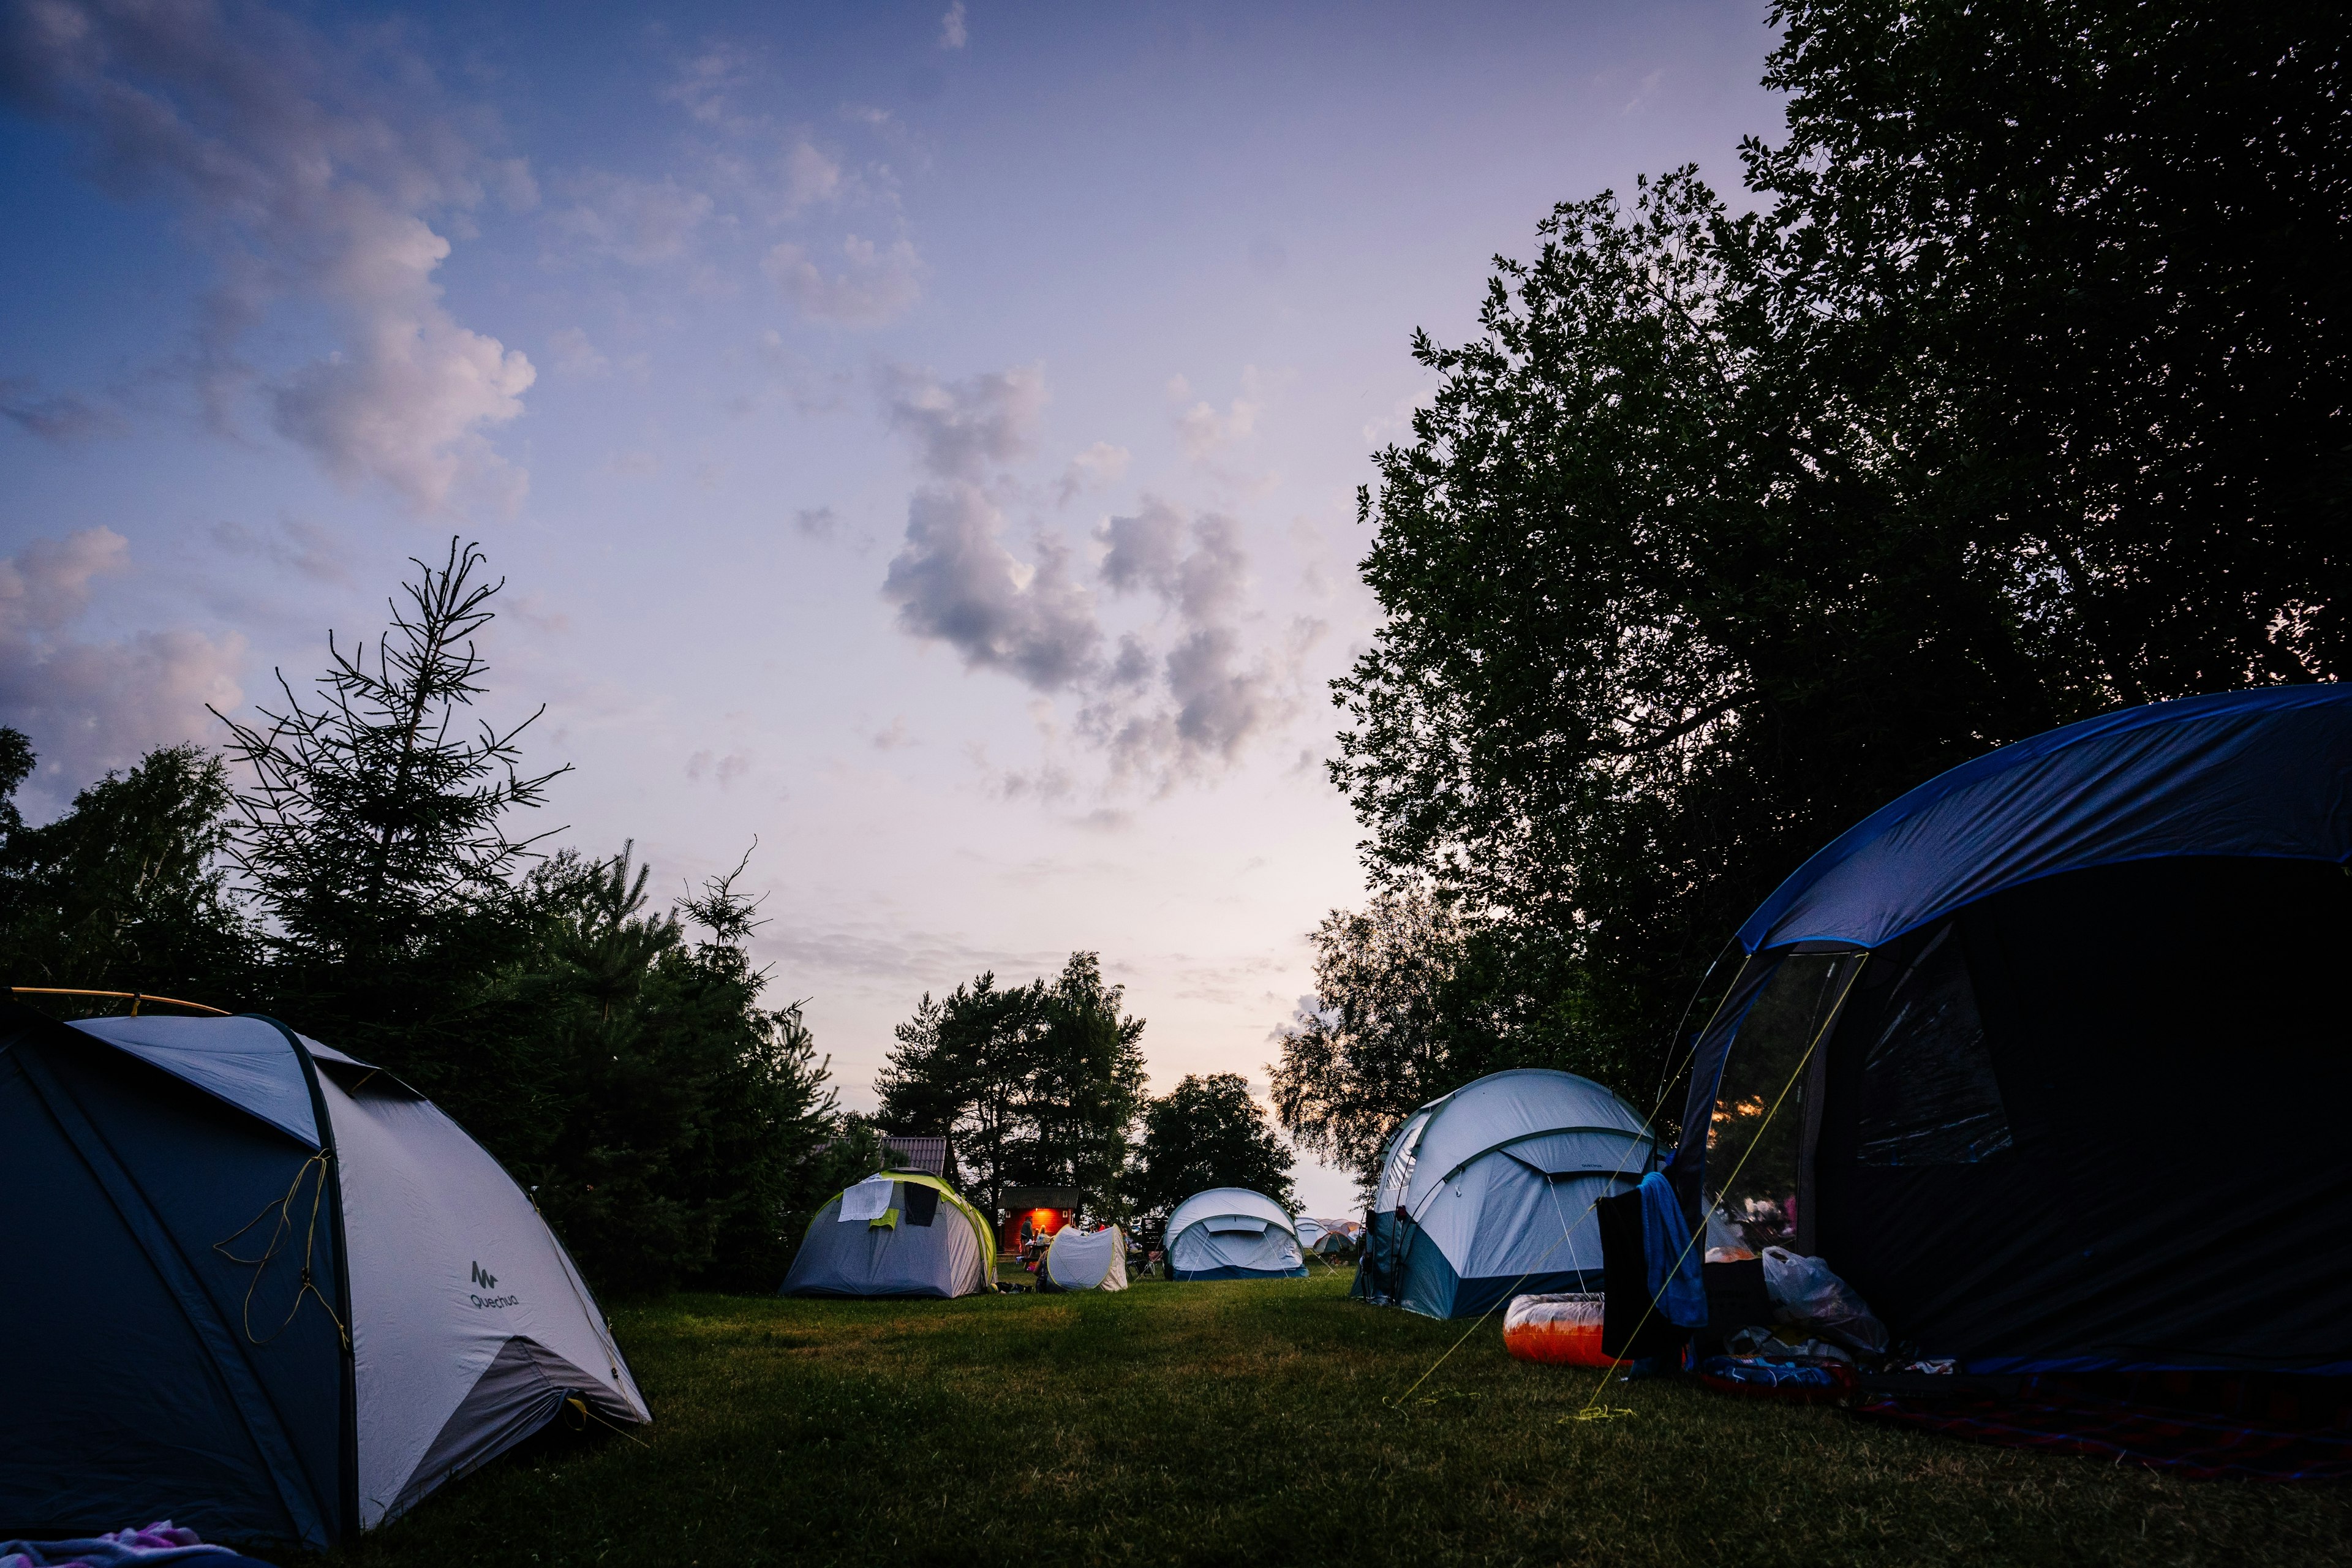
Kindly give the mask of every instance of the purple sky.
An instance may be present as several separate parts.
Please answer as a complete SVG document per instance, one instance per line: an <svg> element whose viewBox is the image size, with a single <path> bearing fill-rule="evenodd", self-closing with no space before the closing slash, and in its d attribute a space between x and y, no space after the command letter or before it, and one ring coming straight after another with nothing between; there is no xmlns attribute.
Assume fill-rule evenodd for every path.
<svg viewBox="0 0 2352 1568"><path fill-rule="evenodd" d="M572 763L544 823L595 853L631 839L672 891L756 848L746 880L770 893L760 946L781 997L801 997L854 1106L915 1000L988 967L1022 980L1090 947L1142 1016L1155 1089L1191 1071L1263 1071L1309 976L1304 932L1361 893L1352 820L1322 773L1336 720L1326 689L1371 628L1353 492L1429 384L1405 353L1411 330L1466 333L1494 252L1524 254L1549 207L1689 160L1735 188L1738 139L1780 124L1757 79L1771 41L1759 4L1244 7L706 6L407 9L0 1L0 719L30 732L44 760L26 802L37 818L156 742L221 737L204 703L232 710L320 666L325 631L372 633L407 557L477 537L510 584L492 637L495 717L548 703L530 760ZM1305 1169L1309 1211L1340 1211L1349 1183Z"/></svg>

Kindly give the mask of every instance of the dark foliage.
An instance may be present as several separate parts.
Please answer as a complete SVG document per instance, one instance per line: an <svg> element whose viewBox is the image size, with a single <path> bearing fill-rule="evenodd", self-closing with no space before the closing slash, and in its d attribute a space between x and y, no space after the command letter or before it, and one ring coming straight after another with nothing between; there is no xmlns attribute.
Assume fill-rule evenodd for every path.
<svg viewBox="0 0 2352 1568"><path fill-rule="evenodd" d="M2323 7L1813 0L1785 5L1767 83L1790 95L1786 141L1745 149L1761 214L1737 217L1688 170L1554 211L1531 261L1498 260L1473 342L1412 350L1442 380L1409 445L1385 450L1361 510L1379 532L1362 567L1387 618L1338 692L1350 721L1333 774L1367 827L1366 859L1383 886L1433 889L1478 927L1447 976L1442 1089L1492 1064L1537 1060L1591 1073L1645 1102L1670 1057L1673 1023L1737 921L1814 847L1898 792L1989 747L2126 702L2344 673L2352 342L2342 299L2352 267L2352 117L2346 114L2341 15Z"/></svg>
<svg viewBox="0 0 2352 1568"><path fill-rule="evenodd" d="M636 1293L682 1284L772 1289L813 1208L877 1163L872 1132L845 1125L798 1005L771 1009L745 946L759 921L731 874L655 913L629 851L600 861L566 850L542 861L507 830L510 812L537 804L552 773L520 774L516 728L456 733L486 670L469 638L489 619L496 585L473 583L479 552L454 545L446 566L425 565L371 662L331 651L322 704L308 708L281 677L286 709L264 728L232 723L231 754L257 783L233 797L222 761L190 746L163 750L87 789L58 822L31 829L0 800L0 966L15 984L149 991L277 1017L403 1076L465 1125L526 1185L599 1288ZM0 730L0 780L11 792L33 763L23 736ZM228 897L229 862L244 871L253 920Z"/></svg>
<svg viewBox="0 0 2352 1568"><path fill-rule="evenodd" d="M987 972L937 1001L926 993L913 1017L895 1029L898 1042L876 1082L881 1103L877 1123L888 1134L948 1136L953 1163L950 1179L986 1211L1001 1213L1005 1187L1028 1184L1075 1186L1093 1218L1124 1218L1129 1211L1123 1184L1129 1139L1142 1100L1141 1019L1121 1015L1123 988L1104 984L1097 954L1077 952L1056 978L1006 990Z"/></svg>
<svg viewBox="0 0 2352 1568"><path fill-rule="evenodd" d="M110 773L79 794L67 814L43 827L25 827L13 797L36 760L24 735L0 728L0 944L9 984L142 992L188 999L245 996L256 985L257 933L228 897L218 858L226 836L230 796L221 762L192 745L157 749L125 774ZM108 1004L58 998L51 1010L66 1014L108 1009Z"/></svg>
<svg viewBox="0 0 2352 1568"><path fill-rule="evenodd" d="M1174 1206L1195 1193L1220 1186L1240 1186L1262 1193L1289 1210L1297 1206L1291 1174L1295 1157L1270 1125L1265 1110L1250 1094L1247 1079L1236 1074L1214 1074L1203 1077L1187 1075L1168 1095L1149 1100L1142 1111L1142 1132L1130 1178L1129 1197L1141 1233L1155 1237Z"/></svg>

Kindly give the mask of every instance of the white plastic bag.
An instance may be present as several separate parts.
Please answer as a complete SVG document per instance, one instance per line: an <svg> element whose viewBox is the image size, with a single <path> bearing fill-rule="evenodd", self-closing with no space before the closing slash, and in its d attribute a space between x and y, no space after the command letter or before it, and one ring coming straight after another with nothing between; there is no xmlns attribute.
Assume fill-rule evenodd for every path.
<svg viewBox="0 0 2352 1568"><path fill-rule="evenodd" d="M1783 1321L1799 1324L1823 1336L1873 1355L1884 1354L1889 1342L1886 1329L1871 1312L1860 1296L1819 1258L1800 1256L1778 1247L1766 1247L1761 1256L1767 1290Z"/></svg>

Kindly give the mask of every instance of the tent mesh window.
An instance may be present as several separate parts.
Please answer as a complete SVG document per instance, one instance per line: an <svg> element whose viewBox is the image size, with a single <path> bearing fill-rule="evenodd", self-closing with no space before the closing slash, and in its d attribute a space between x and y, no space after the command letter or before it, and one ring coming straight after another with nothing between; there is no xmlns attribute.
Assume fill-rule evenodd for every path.
<svg viewBox="0 0 2352 1568"><path fill-rule="evenodd" d="M1851 952L1794 953L1783 959L1743 1022L1725 1060L1709 1131L1706 1169L1723 1213L1740 1226L1749 1245L1759 1250L1772 1244L1797 1249L1800 1175L1810 1079L1818 1080L1819 1050L1807 1057L1831 1018L1862 955Z"/></svg>
<svg viewBox="0 0 2352 1568"><path fill-rule="evenodd" d="M1917 956L1899 973L1885 1004L1882 1022L1864 1056L1857 1137L1860 1163L1881 1166L1950 1165L1974 1163L2011 1146L2012 1139L1956 921L1948 921L1936 930Z"/></svg>
<svg viewBox="0 0 2352 1568"><path fill-rule="evenodd" d="M920 1183L901 1183L897 1184L903 1206L905 1223L912 1226L928 1227L934 1224L941 1198L938 1190Z"/></svg>

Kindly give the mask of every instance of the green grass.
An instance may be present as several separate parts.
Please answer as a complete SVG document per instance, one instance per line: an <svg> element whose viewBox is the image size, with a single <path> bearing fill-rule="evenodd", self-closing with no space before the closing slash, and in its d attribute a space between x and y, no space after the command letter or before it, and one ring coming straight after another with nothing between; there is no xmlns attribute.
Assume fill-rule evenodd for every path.
<svg viewBox="0 0 2352 1568"><path fill-rule="evenodd" d="M758 1563L2339 1563L2352 1560L2352 1491L2179 1479L2094 1460L2004 1450L1878 1428L1833 1409L1765 1405L1670 1383L1612 1384L1605 1403L1630 1415L1578 1423L1599 1374L1511 1362L1490 1319L1403 1407L1391 1404L1465 1328L1347 1302L1339 1275L1296 1282L1140 1285L1123 1295L975 1298L954 1302L866 1303L698 1296L619 1310L614 1324L657 1418L636 1443L609 1431L541 1441L442 1491L405 1519L324 1562L345 1565L560 1564L704 1568Z"/></svg>

